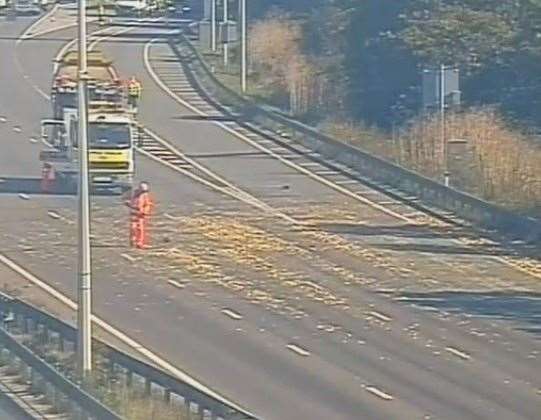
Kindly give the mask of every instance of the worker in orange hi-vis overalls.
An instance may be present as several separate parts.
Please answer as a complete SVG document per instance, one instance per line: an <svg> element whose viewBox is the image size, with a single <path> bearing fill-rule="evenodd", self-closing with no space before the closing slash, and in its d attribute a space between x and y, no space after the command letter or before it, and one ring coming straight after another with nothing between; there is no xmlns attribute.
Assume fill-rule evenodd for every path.
<svg viewBox="0 0 541 420"><path fill-rule="evenodd" d="M40 187L42 192L47 193L51 192L55 182L56 178L54 167L48 163L44 163L42 170L42 174L41 183Z"/></svg>
<svg viewBox="0 0 541 420"><path fill-rule="evenodd" d="M149 186L147 182L141 182L139 188L134 191L128 205L131 211L130 232L130 246L141 249L148 248L150 244L148 228L149 220L154 207L153 201L149 191Z"/></svg>

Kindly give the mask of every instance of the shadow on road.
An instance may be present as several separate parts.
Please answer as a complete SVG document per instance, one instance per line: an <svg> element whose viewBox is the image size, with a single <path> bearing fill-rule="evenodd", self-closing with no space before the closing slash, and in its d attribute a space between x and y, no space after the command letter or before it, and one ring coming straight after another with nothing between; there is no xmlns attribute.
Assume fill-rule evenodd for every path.
<svg viewBox="0 0 541 420"><path fill-rule="evenodd" d="M76 195L76 190L72 188L71 190L64 185L55 182L48 191L43 191L41 187L41 178L15 177L4 177L0 175L0 194L28 194L37 195L35 194L44 195Z"/></svg>
<svg viewBox="0 0 541 420"><path fill-rule="evenodd" d="M447 291L428 293L405 293L400 296L408 303L423 308L434 308L452 313L458 313L478 317L510 321L517 324L519 329L533 334L541 340L541 293L507 290L505 291L470 292Z"/></svg>
<svg viewBox="0 0 541 420"><path fill-rule="evenodd" d="M53 183L47 191L42 191L41 178L19 177L6 177L0 175L0 194L17 194L38 195L73 196L77 195L77 187L71 187L65 183L57 182ZM93 196L118 196L120 193L110 189L104 188L102 189L95 189L91 192Z"/></svg>
<svg viewBox="0 0 541 420"><path fill-rule="evenodd" d="M432 226L407 224L399 225L362 225L350 223L323 223L318 225L333 233L364 236L372 236L387 235L399 237L416 238L455 238L468 236L468 232L463 229L452 227L453 228L438 229Z"/></svg>
<svg viewBox="0 0 541 420"><path fill-rule="evenodd" d="M236 120L232 118L227 116L222 115L216 116L204 115L206 116L198 115L188 115L184 116L174 117L173 119L179 120L190 121L211 121L228 122L232 122Z"/></svg>
<svg viewBox="0 0 541 420"><path fill-rule="evenodd" d="M459 227L446 227L440 228L432 226L414 225L363 225L347 223L319 223L318 227L332 233L364 237L375 237L384 236L396 238L427 240L434 241L430 243L406 243L398 241L394 243L373 243L375 247L401 252L411 251L425 253L456 255L481 255L504 256L521 256L540 260L540 249L538 244L526 244L511 246L502 246L502 243L479 243L479 238L474 231ZM445 240L445 243L435 243L439 240ZM448 240L457 240L454 244ZM464 240L463 245L458 240Z"/></svg>

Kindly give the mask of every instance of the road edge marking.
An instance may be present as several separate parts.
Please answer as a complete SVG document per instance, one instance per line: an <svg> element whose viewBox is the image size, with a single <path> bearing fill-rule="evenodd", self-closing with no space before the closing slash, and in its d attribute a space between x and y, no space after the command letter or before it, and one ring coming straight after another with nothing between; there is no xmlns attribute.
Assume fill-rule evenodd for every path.
<svg viewBox="0 0 541 420"><path fill-rule="evenodd" d="M234 136L278 160L284 164L326 186L365 204L388 215L413 225L420 225L420 223L408 217L401 215L374 202L361 195L340 186L311 171L310 171L270 150L218 121L211 121L212 124L216 125ZM157 41L153 39L145 44L144 51L144 63L149 73L159 87L178 103L191 110L200 116L209 116L207 114L181 98L172 91L160 78L154 71L150 63L148 51L151 45Z"/></svg>
<svg viewBox="0 0 541 420"><path fill-rule="evenodd" d="M187 384L205 393L215 399L247 415L253 416L254 415L206 386L176 367L121 331L95 315L91 315L92 322L136 351L163 369ZM0 252L0 262L53 297L73 310L77 310L77 304L72 300L27 270L23 267Z"/></svg>

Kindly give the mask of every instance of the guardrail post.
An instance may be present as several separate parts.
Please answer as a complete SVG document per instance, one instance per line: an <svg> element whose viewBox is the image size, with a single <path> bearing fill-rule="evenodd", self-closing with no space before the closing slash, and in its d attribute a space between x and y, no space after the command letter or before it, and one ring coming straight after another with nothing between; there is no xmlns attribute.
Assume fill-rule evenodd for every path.
<svg viewBox="0 0 541 420"><path fill-rule="evenodd" d="M133 374L131 370L127 369L126 370L126 386L129 388L131 388L133 383Z"/></svg>
<svg viewBox="0 0 541 420"><path fill-rule="evenodd" d="M15 324L17 328L19 331L23 331L24 327L24 319L25 321L24 315L18 314L16 314L15 317Z"/></svg>
<svg viewBox="0 0 541 420"><path fill-rule="evenodd" d="M33 318L27 318L26 320L27 326L27 330L29 334L33 334L35 331L35 322L31 319Z"/></svg>
<svg viewBox="0 0 541 420"><path fill-rule="evenodd" d="M164 389L164 401L168 404L172 403L171 402L171 391L168 389Z"/></svg>
<svg viewBox="0 0 541 420"><path fill-rule="evenodd" d="M200 405L199 404L198 416L200 419L201 420L205 420L205 415L208 410L204 408Z"/></svg>
<svg viewBox="0 0 541 420"><path fill-rule="evenodd" d="M58 343L59 351L63 353L65 352L65 344L63 336L59 333L58 339L59 341Z"/></svg>
<svg viewBox="0 0 541 420"><path fill-rule="evenodd" d="M150 396L151 392L151 387L152 383L150 379L149 378L145 378L145 388L144 392L146 396Z"/></svg>
<svg viewBox="0 0 541 420"><path fill-rule="evenodd" d="M20 316L22 317L21 324L21 329L24 335L25 334L29 334L28 322L28 318L23 315Z"/></svg>
<svg viewBox="0 0 541 420"><path fill-rule="evenodd" d="M189 418L191 418L191 404L190 400L186 397L184 397L184 403L186 415Z"/></svg>
<svg viewBox="0 0 541 420"><path fill-rule="evenodd" d="M18 370L18 358L16 355L11 352L9 352L9 358L8 360L10 367L16 369L14 370Z"/></svg>
<svg viewBox="0 0 541 420"><path fill-rule="evenodd" d="M3 347L1 341L0 344L0 366L6 365L8 362L8 356L7 358L8 351Z"/></svg>
<svg viewBox="0 0 541 420"><path fill-rule="evenodd" d="M71 410L73 414L73 418L76 420L85 420L88 418L85 412L78 406L76 402L72 401L71 404Z"/></svg>
<svg viewBox="0 0 541 420"><path fill-rule="evenodd" d="M41 380L41 376L33 370L32 369L31 376L31 388L33 392L42 394L43 392Z"/></svg>

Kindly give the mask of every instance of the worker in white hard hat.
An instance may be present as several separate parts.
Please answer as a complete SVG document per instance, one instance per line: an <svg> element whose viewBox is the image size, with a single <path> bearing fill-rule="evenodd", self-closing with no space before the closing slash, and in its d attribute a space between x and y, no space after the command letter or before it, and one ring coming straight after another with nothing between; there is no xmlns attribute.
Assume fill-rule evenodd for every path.
<svg viewBox="0 0 541 420"><path fill-rule="evenodd" d="M150 194L150 189L149 185L146 181L142 181L137 189L133 193L128 203L128 207L130 208L131 221L130 226L130 245L141 249L148 248L150 240L149 241L148 228L149 220L154 207L154 202Z"/></svg>

